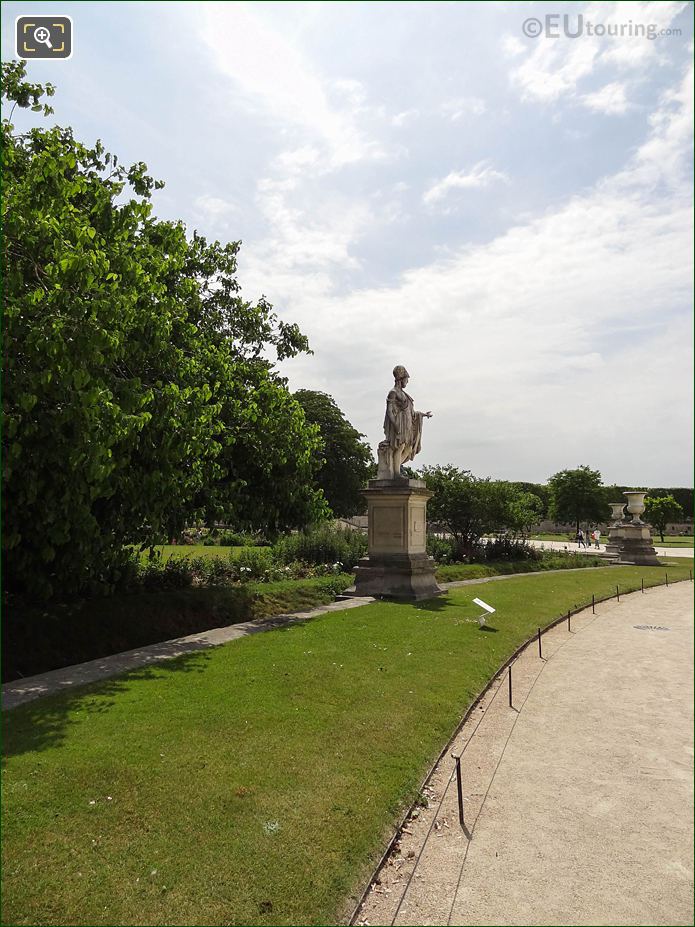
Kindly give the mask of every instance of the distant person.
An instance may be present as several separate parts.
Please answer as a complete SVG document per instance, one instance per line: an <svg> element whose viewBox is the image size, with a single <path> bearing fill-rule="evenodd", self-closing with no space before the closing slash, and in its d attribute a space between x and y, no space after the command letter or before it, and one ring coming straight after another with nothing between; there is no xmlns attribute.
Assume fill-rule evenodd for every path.
<svg viewBox="0 0 695 927"><path fill-rule="evenodd" d="M576 540L579 548L585 547L583 530L578 529L576 535Z"/></svg>
<svg viewBox="0 0 695 927"><path fill-rule="evenodd" d="M594 532L595 548L599 550L600 546L601 532L599 528L597 527Z"/></svg>

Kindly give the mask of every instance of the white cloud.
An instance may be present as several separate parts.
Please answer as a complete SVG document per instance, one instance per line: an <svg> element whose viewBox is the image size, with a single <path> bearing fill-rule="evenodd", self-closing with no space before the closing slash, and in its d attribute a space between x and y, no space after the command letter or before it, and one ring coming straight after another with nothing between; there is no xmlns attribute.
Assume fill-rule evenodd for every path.
<svg viewBox="0 0 695 927"><path fill-rule="evenodd" d="M314 144L321 143L326 150L324 165L340 166L366 158L383 157L384 152L380 145L366 136L355 118L362 105L364 93L360 82L347 79L340 81L327 81L310 65L300 51L283 34L269 26L245 4L206 3L200 5L200 37L209 49L218 70L229 77L237 91L243 95L255 109L261 104L275 126L286 125L300 127ZM342 106L332 104L331 97L337 95L342 99Z"/></svg>
<svg viewBox="0 0 695 927"><path fill-rule="evenodd" d="M502 37L502 48L505 54L510 57L515 57L525 52L526 50L526 46L518 37L507 34Z"/></svg>
<svg viewBox="0 0 695 927"><path fill-rule="evenodd" d="M321 152L316 146L310 145L305 145L298 148L281 152L273 161L273 167L283 173L291 175L305 171L308 169L316 168L321 162Z"/></svg>
<svg viewBox="0 0 695 927"><path fill-rule="evenodd" d="M691 65L685 72L679 85L666 91L661 98L659 106L650 118L651 132L624 171L618 173L612 181L614 186L622 187L639 184L643 189L650 189L663 184L674 190L689 189L690 184L693 129L693 69Z"/></svg>
<svg viewBox="0 0 695 927"><path fill-rule="evenodd" d="M453 171L427 189L423 195L423 202L430 206L446 198L449 193L454 190L479 188L486 187L495 182L508 182L509 180L506 174L495 169L486 162L482 161L475 164L469 172L459 171Z"/></svg>
<svg viewBox="0 0 695 927"><path fill-rule="evenodd" d="M631 106L626 96L625 83L614 82L604 86L597 91L581 96L581 103L589 109L611 115L625 113Z"/></svg>
<svg viewBox="0 0 695 927"><path fill-rule="evenodd" d="M570 34L578 30L578 14L569 12L558 14L557 37L551 38L540 36L522 61L511 73L512 85L519 89L523 99L550 103L564 96L575 96L581 83L600 67L609 66L636 74L663 59L658 40L651 40L645 36L647 26L658 30L667 29L687 4L670 0L668 2L641 2L589 3L581 11L585 24L583 33L574 39L565 35L564 19L567 18L567 30ZM598 36L588 34L586 23L604 28L607 34Z"/></svg>
<svg viewBox="0 0 695 927"><path fill-rule="evenodd" d="M238 205L215 195L206 194L196 197L193 203L193 209L205 225L209 225L213 227L226 228L231 220L238 218L240 211Z"/></svg>
<svg viewBox="0 0 695 927"><path fill-rule="evenodd" d="M459 97L443 102L439 107L439 112L452 121L457 121L464 117L469 115L478 116L486 112L486 106L484 100L477 97Z"/></svg>
<svg viewBox="0 0 695 927"><path fill-rule="evenodd" d="M296 286L301 278L302 290L307 276L311 278L310 290L326 293L332 289L331 274L359 266L350 247L376 219L369 205L365 200L349 198L336 193L322 197L320 204L313 200L308 201L300 179L287 177L282 179L264 178L258 182L256 204L266 223L267 231L261 242L246 250L246 284L259 293L269 278L282 288Z"/></svg>
<svg viewBox="0 0 695 927"><path fill-rule="evenodd" d="M353 79L339 79L331 82L328 88L332 91L332 95L337 96L346 102L351 108L356 109L363 106L367 98L367 93L365 85L360 81Z"/></svg>
<svg viewBox="0 0 695 927"><path fill-rule="evenodd" d="M479 473L508 478L543 479L560 468L586 462L601 469L607 481L678 484L689 467L682 438L691 425L689 401L665 403L661 385L667 377L669 395L690 397L692 364L691 267L691 192L686 171L691 112L689 78L662 99L646 140L621 171L541 215L518 224L488 243L451 250L450 255L404 273L396 285L353 290L342 296L331 290L331 269L324 260L325 275L297 276L266 263L263 277L276 285L289 314L306 330L317 355L291 361L286 369L293 383L329 391L352 422L376 444L380 438L379 419L391 368L398 362L409 366L417 406L436 412L427 429L420 464L451 461ZM651 435L633 454L620 439L632 424ZM439 189L474 186L490 165L480 165ZM349 234L336 251L343 261L350 256ZM350 232L358 235L370 217L362 216Z"/></svg>
<svg viewBox="0 0 695 927"><path fill-rule="evenodd" d="M393 116L390 121L392 126L401 127L417 119L420 114L417 109L409 109Z"/></svg>

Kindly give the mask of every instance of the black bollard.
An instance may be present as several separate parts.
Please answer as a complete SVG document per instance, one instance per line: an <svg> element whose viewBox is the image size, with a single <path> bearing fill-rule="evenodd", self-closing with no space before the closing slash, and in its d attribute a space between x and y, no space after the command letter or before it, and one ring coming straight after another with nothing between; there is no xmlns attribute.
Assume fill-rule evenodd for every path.
<svg viewBox="0 0 695 927"><path fill-rule="evenodd" d="M642 577L641 582L641 591L644 595L644 580Z"/></svg>
<svg viewBox="0 0 695 927"><path fill-rule="evenodd" d="M542 629L538 628L538 644L539 658L542 659L542 649L541 634L541 630Z"/></svg>
<svg viewBox="0 0 695 927"><path fill-rule="evenodd" d="M455 756L457 785L458 799L459 815L460 827L465 830L463 796L462 791L462 781L460 761L460 756Z"/></svg>
<svg viewBox="0 0 695 927"><path fill-rule="evenodd" d="M567 620L568 632L571 632L571 610L568 610L567 616Z"/></svg>
<svg viewBox="0 0 695 927"><path fill-rule="evenodd" d="M596 595L592 594L592 614L595 614L595 596Z"/></svg>
<svg viewBox="0 0 695 927"><path fill-rule="evenodd" d="M512 668L510 664L508 675L508 695L509 707L512 708L513 706L512 681Z"/></svg>
<svg viewBox="0 0 695 927"><path fill-rule="evenodd" d="M669 586L668 579L668 574L666 571L665 576L665 583L667 587Z"/></svg>
<svg viewBox="0 0 695 927"><path fill-rule="evenodd" d="M616 595L618 603L620 600L619 587L620 586L616 585Z"/></svg>

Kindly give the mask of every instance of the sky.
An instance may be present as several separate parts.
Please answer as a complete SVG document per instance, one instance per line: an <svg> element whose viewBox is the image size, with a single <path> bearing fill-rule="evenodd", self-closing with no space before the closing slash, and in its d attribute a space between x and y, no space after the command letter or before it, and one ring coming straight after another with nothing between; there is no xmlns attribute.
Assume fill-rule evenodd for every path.
<svg viewBox="0 0 695 927"><path fill-rule="evenodd" d="M71 60L28 63L29 77L57 85L52 121L73 126L77 139L102 142L124 162L141 161L167 186L154 195L155 213L219 241L240 240L239 277L245 299L266 295L282 319L298 323L315 353L282 363L290 388L324 390L376 449L394 365L406 365L416 409L432 412L415 465L451 463L481 476L543 482L556 471L585 464L601 471L605 483L639 486L693 486L693 339L692 260L693 6L684 2L517 3L481 2L32 3L5 2L2 9L2 60L14 57L14 18L21 14L72 16L75 48ZM18 130L43 121L36 113L14 113Z"/></svg>

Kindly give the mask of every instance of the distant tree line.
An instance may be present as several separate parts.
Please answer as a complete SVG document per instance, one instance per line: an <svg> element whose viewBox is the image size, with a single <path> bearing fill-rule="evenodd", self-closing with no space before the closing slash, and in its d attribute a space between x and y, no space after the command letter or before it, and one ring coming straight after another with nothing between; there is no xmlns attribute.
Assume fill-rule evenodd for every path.
<svg viewBox="0 0 695 927"><path fill-rule="evenodd" d="M694 488L676 487L661 487L657 488L610 484L601 486L606 503L624 500L624 492L637 488L644 489L650 498L665 497L672 496L682 510L682 518L692 520L695 507ZM531 493L541 500L542 507L540 513L540 520L555 518L552 513L552 491L550 482L544 484L521 481L514 483L520 490ZM571 517L566 521L572 521ZM671 519L675 521L680 519Z"/></svg>

